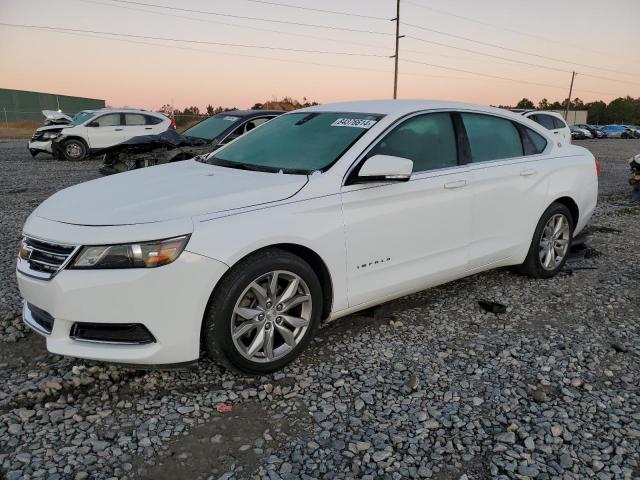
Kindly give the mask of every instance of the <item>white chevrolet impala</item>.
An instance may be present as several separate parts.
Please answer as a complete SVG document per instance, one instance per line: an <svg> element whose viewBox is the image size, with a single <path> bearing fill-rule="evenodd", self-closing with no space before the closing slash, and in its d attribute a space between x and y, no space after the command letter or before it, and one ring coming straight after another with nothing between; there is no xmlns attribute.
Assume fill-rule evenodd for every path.
<svg viewBox="0 0 640 480"><path fill-rule="evenodd" d="M324 105L295 111L272 120L203 159L164 165L91 181L60 191L41 204L26 221L17 264L17 277L24 301L24 322L43 335L51 352L75 357L130 364L165 365L197 361L202 345L210 356L245 372L258 373L273 371L292 361L308 344L319 324L408 294L492 268L514 265L523 273L536 278L552 277L563 267L572 237L586 225L597 203L596 160L586 149L563 142L535 122L507 111L474 105L439 101L370 101Z"/></svg>

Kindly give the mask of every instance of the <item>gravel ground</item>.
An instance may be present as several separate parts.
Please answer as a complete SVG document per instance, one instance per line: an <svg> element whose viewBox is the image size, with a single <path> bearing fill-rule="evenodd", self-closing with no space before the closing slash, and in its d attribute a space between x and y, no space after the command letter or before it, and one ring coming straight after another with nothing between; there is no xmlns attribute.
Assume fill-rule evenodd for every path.
<svg viewBox="0 0 640 480"><path fill-rule="evenodd" d="M25 217L40 202L58 189L96 176L98 162L72 163L30 159L23 141L0 141L0 236L5 248L0 251L0 428L0 478L84 479L89 478L267 478L271 479L340 478L527 479L640 478L640 311L638 250L640 246L640 208L629 203L627 158L640 151L640 141L581 141L602 160L601 203L590 226L590 249L572 259L560 276L546 281L532 281L505 269L481 274L404 298L323 327L302 358L275 375L247 377L223 371L207 359L190 369L148 372L88 363L48 354L40 337L27 331L18 320L20 301L13 274L15 249ZM482 297L508 304L507 314L484 313L476 303Z"/></svg>

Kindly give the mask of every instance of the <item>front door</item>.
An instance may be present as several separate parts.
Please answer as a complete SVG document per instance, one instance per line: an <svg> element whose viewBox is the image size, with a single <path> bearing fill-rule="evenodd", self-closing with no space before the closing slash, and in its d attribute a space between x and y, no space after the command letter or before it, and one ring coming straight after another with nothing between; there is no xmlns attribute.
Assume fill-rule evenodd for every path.
<svg viewBox="0 0 640 480"><path fill-rule="evenodd" d="M469 167L459 164L455 131L451 115L447 112L417 115L405 120L387 134L366 154L365 159L377 154L391 155L410 159L414 162L413 175L409 181L401 183L384 183L346 184L342 190L342 198L345 233L349 305L353 306L384 299L408 292L420 290L460 276L467 268L467 248L471 218L471 205Z"/></svg>
<svg viewBox="0 0 640 480"><path fill-rule="evenodd" d="M125 140L124 125L121 113L109 113L101 116L89 123L88 130L89 141L91 149L107 148L120 143Z"/></svg>

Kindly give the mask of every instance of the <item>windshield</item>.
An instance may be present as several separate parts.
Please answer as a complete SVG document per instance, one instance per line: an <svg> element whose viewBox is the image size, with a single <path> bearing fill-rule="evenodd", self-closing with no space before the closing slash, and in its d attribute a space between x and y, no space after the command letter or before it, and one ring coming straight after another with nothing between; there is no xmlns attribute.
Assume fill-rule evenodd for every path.
<svg viewBox="0 0 640 480"><path fill-rule="evenodd" d="M67 125L72 126L76 126L81 124L88 120L96 115L96 112L82 111L74 115L71 122Z"/></svg>
<svg viewBox="0 0 640 480"><path fill-rule="evenodd" d="M301 112L279 116L236 140L207 159L208 163L230 166L238 165L244 168L249 168L296 173L310 173L314 171L327 169L357 140L383 116L380 115L340 112Z"/></svg>
<svg viewBox="0 0 640 480"><path fill-rule="evenodd" d="M220 114L222 115L216 115L206 119L183 132L184 136L194 137L206 140L212 140L216 138L226 130L237 122L241 117L230 115Z"/></svg>

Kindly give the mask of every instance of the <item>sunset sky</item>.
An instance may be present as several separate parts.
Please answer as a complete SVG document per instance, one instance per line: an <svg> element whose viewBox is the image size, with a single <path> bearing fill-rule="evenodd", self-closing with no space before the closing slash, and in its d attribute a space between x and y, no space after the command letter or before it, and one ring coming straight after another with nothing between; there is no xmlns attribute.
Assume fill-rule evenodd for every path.
<svg viewBox="0 0 640 480"><path fill-rule="evenodd" d="M110 105L156 109L168 102L176 107L216 105L250 107L253 103L283 96L327 102L392 97L394 33L395 0L271 0L276 3L362 15L368 18L286 7L249 0L55 0L0 0L0 23L89 30L105 34L65 33L0 25L0 87L101 98ZM560 100L567 96L572 70L578 71L573 94L586 101L629 95L640 98L640 0L532 0L402 0L400 61L399 98L438 98L489 104L515 104L520 98ZM191 40L204 43L188 43L154 39L110 36L106 33ZM287 22L324 25L331 29L236 18L245 16ZM264 46L270 49L209 44L205 42ZM284 51L276 48L333 52L323 53ZM182 11L175 8L208 12L202 13ZM375 34L342 30L365 30ZM512 63L506 59L532 64Z"/></svg>

